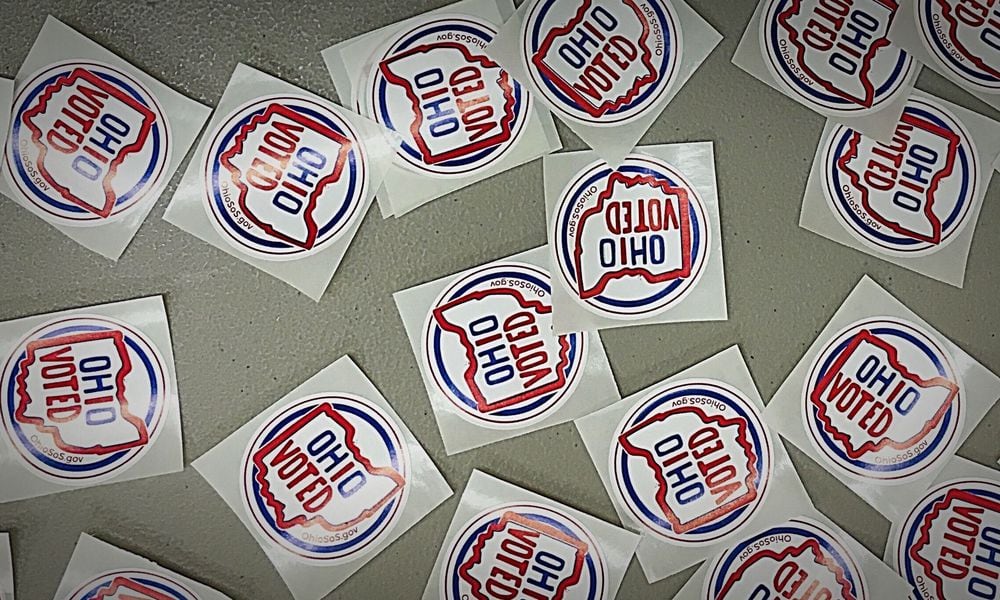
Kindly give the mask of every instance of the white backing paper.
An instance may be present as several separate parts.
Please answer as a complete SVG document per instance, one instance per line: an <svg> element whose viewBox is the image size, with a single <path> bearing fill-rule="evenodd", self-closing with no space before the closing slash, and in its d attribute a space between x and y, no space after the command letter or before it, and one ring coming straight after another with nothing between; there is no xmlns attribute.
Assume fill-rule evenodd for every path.
<svg viewBox="0 0 1000 600"><path fill-rule="evenodd" d="M0 600L15 600L14 591L14 577L11 547L9 534L5 533L0 533Z"/></svg>
<svg viewBox="0 0 1000 600"><path fill-rule="evenodd" d="M241 520L274 565L296 600L318 600L328 594L450 496L452 491L420 444L377 389L349 357L343 357L327 367L293 390L194 462L193 466L214 488ZM409 471L393 522L375 534L366 547L359 548L354 556L342 556L326 564L295 554L274 542L250 513L244 499L243 465L244 456L258 429L284 413L300 400L320 395L341 397L345 395L361 399L385 415L388 427L400 435L401 454L409 459L404 461ZM386 482L384 477L380 477L374 485ZM378 473L386 473L388 469L378 468Z"/></svg>
<svg viewBox="0 0 1000 600"><path fill-rule="evenodd" d="M117 260L126 248L189 150L208 116L210 109L181 95L56 19L49 15L15 79L19 98L26 92L34 93L29 80L46 68L57 63L83 64L106 71L113 77L131 78L137 86L144 86L149 93L130 88L128 81L122 89L154 105L164 122L162 132L154 126L148 133L159 144L147 151L145 145L138 156L150 155L148 173L159 173L139 178L133 190L141 189L140 198L132 202L125 198L130 194L117 191L116 206L128 206L105 217L92 216L78 206L68 205L60 197L60 202L72 209L58 208L53 199L45 200L45 211L39 198L38 205L14 185L15 176L5 154L0 191L81 245L110 259ZM124 146L114 160L124 160L129 146ZM127 174L135 169L126 170L122 162L116 172ZM87 159L90 155L80 151L76 160ZM104 178L106 187L111 185L109 175ZM121 119L107 110L108 118ZM94 136L101 134L102 129L96 128ZM19 176L17 181L31 181Z"/></svg>

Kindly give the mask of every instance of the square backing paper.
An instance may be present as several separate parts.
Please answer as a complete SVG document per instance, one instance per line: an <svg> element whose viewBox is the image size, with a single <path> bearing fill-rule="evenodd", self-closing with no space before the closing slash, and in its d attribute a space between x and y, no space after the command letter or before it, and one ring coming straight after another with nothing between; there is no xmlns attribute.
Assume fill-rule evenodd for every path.
<svg viewBox="0 0 1000 600"><path fill-rule="evenodd" d="M727 310L723 261L723 250L713 144L707 142L638 147L629 159L649 157L665 162L685 179L701 199L708 226L700 230L708 233L702 243L706 253L700 275L686 295L679 295L667 305L645 313L622 316L585 306L572 289L563 272L566 267L559 257L560 247L557 230L559 223L557 216L563 192L572 180L580 180L586 169L601 159L590 151L562 153L544 157L544 179L548 227L548 237L552 263L554 328L557 333L663 323L727 320Z"/></svg>
<svg viewBox="0 0 1000 600"><path fill-rule="evenodd" d="M1000 379L924 321L866 275L846 299L772 398L765 411L765 419L774 430L822 465L844 484L890 520L899 519L904 509L898 499L919 497L1000 395ZM855 471L847 471L852 462L835 463L821 449L820 442L814 442L805 424L805 386L813 363L821 352L846 362L857 348L869 351L862 356L880 356L880 347L896 345L897 361L910 361L909 371L918 360L935 360L941 369L952 373L940 387L924 374L924 392L937 405L946 406L955 396L947 389L957 380L962 416L956 419L946 418L943 408L934 412L927 424L938 423L924 434L923 428L911 437L908 431L882 430L886 412L868 412L885 404L859 396L869 408L858 408L854 416L887 442L869 462L892 465L897 471L890 474L899 481L874 478L873 473L880 472L859 460ZM835 429L833 419L840 419L839 412L829 418L828 430L843 434L847 441L828 446L847 456L845 443L864 460L871 451L866 443L859 444L849 436L850 430ZM902 401L908 415L916 406L909 406L912 392L901 392L889 398L895 408ZM848 337L865 343L848 352L850 346L833 346L835 338L846 341ZM859 382L872 382L867 361L857 368ZM833 378L824 378L839 390L853 387L846 378ZM880 380L895 381L889 358ZM929 354L923 359L902 342L908 340ZM902 443L891 436L903 437L908 445L899 449L898 460L891 453ZM891 417L906 424L897 407ZM824 358L830 374L837 362ZM868 327L877 334L875 339L861 332ZM922 377L911 372L908 384ZM904 375L899 374L898 386L903 385ZM943 441L950 430L951 442ZM819 390L823 377L814 385ZM928 368L920 362L921 372ZM857 406L856 401L845 408ZM927 439L937 429L933 439Z"/></svg>
<svg viewBox="0 0 1000 600"><path fill-rule="evenodd" d="M154 562L82 533L78 541L55 596L57 599L106 597L97 594L101 592L108 594L107 598L137 599L154 598L197 598L201 600L228 600L227 596L209 587L160 566Z"/></svg>
<svg viewBox="0 0 1000 600"><path fill-rule="evenodd" d="M595 565L595 570L603 572L603 593L592 594L596 598L614 598L621 583L638 541L639 536L594 517L474 469L450 525L423 594L423 600L436 600L447 597L459 597L441 589L445 570L450 574L455 571L449 563L453 561L468 566L465 576L456 575L454 579L471 580L484 586L490 574L495 574L495 597L528 598L517 593L517 589L500 587L513 579L496 573L510 563L499 557L493 572L486 572L490 538L484 535L489 522L506 523L505 527L523 526L528 530L552 535L534 537L541 545L544 539L551 554L561 550L568 553L561 562L568 565L583 553L587 560L596 562L603 556L604 570ZM551 567L543 581L560 581L553 587L593 584L596 588L600 583L582 568L581 578L574 583L563 573L553 573ZM450 557L451 549L460 545L478 548L480 561L476 563L471 556ZM520 557L535 564L532 573L542 573L547 570L540 550L531 557ZM546 592L532 587L529 576L521 589L535 592L535 598ZM480 532L467 535L474 519L482 519ZM550 529L539 523L538 517L547 518ZM566 598L579 596L568 586ZM504 514L504 508L514 509L516 504L523 509ZM578 542L587 537L596 548ZM525 514L536 516L524 522ZM529 514L525 508L539 512Z"/></svg>
<svg viewBox="0 0 1000 600"><path fill-rule="evenodd" d="M926 244L918 244L924 249L912 251L906 248L919 241L910 236L902 237L907 241L888 244L880 239L893 234L886 225L873 226L871 212L858 207L840 190L834 199L831 194L834 189L851 188L847 182L837 186L829 183L828 173L836 172L826 164L837 160L828 151L851 133L832 121L827 122L816 153L804 195L799 226L831 240L957 287L963 286L968 256L986 191L997 159L1000 154L1000 123L951 103L920 92L913 92L910 104L919 116L931 110L956 122L965 133L956 139L967 140L956 147L953 161L945 163L943 158L933 164L938 166L932 179L949 168L949 175L922 199L925 204L934 208L940 222L949 223L949 214L960 214L962 207L954 198L965 196L965 214L959 217L955 226L942 225L942 239L935 250ZM912 132L905 133L910 150L901 160L917 161L910 156L922 148L913 137L918 133L907 123ZM877 175L891 177L894 166L890 159L882 158L881 166L869 171ZM846 202L851 215L863 215L864 225L849 223L837 207ZM941 143L944 138L929 132L925 141ZM888 190L908 191L892 182ZM966 168L962 156L976 166ZM946 151L939 156L950 156ZM961 193L966 185L969 191Z"/></svg>
<svg viewBox="0 0 1000 600"><path fill-rule="evenodd" d="M0 533L0 600L15 600L14 591L14 577L10 538L7 533Z"/></svg>
<svg viewBox="0 0 1000 600"><path fill-rule="evenodd" d="M529 87L535 99L546 104L560 119L604 160L612 165L620 164L689 79L722 39L721 35L683 0L670 0L669 5L673 10L680 33L680 54L676 68L675 79L659 98L651 102L645 113L624 124L612 126L597 126L562 114L559 108L543 97L528 71L521 42L524 24L530 10L539 2L548 0L525 1L505 24L495 39L486 49L486 53L519 81ZM559 0L553 4L568 3L572 0ZM580 5L590 5L589 1Z"/></svg>
<svg viewBox="0 0 1000 600"><path fill-rule="evenodd" d="M206 479L240 519L274 565L296 600L318 600L328 594L448 498L453 492L419 443L378 390L350 358L345 356L328 366L286 395L194 462L193 466ZM410 476L407 482L411 489L394 525L353 560L344 557L347 562L325 565L299 557L269 539L245 506L242 481L242 465L245 452L257 429L301 398L321 393L338 393L359 396L382 410L400 431L409 457Z"/></svg>
<svg viewBox="0 0 1000 600"><path fill-rule="evenodd" d="M28 317L0 323L0 356L6 365L2 384L5 401L1 409L4 431L0 445L0 503L88 487L182 471L184 465L179 402L169 327L162 297L155 296ZM81 375L76 381L84 401L108 399L107 384L113 372L116 378L115 389L123 395L127 407L139 413L129 421L116 412L116 420L109 420L106 408L95 409L83 417L73 416L74 395L54 401L49 405L68 408L53 415L65 421L51 421L28 409L20 419L12 418L18 408L12 403L18 396L15 369L20 373L24 360L13 361L15 353L26 358L24 344L32 332L52 334L45 340L67 340L68 345L53 352L52 358L64 358L67 352L88 352L70 366ZM30 427L38 431L55 423L59 430L40 437L45 444L34 444L22 433ZM75 381L61 369L46 379L58 391ZM92 432L78 420L89 417L115 428ZM31 377L27 377L28 389L32 389ZM115 341L121 331L122 343ZM36 352L44 352L44 343ZM29 420L43 420L33 425Z"/></svg>
<svg viewBox="0 0 1000 600"><path fill-rule="evenodd" d="M81 245L110 259L116 260L121 256L194 142L210 112L209 108L187 98L139 70L121 58L49 15L15 79L17 87L25 86L29 77L52 64L69 61L95 61L122 71L146 87L159 105L168 123L166 139L171 146L158 185L127 214L103 225L87 226L70 226L65 219L47 215L11 187L12 175L4 160L3 177L0 181L0 192L48 222L61 232Z"/></svg>
<svg viewBox="0 0 1000 600"><path fill-rule="evenodd" d="M566 358L579 366L562 369L572 371L560 388L569 391L564 400L556 400L540 419L534 416L523 426L490 423L486 419L465 415L437 382L434 373L428 371L428 362L425 358L425 327L433 318L432 311L441 295L449 288L479 272L487 272L502 264L518 263L538 267L543 272L535 273L514 266L523 276L515 280L527 285L530 277L544 277L548 272L548 250L541 247L396 293L394 297L402 318L430 400L446 450L449 455L572 420L619 400L618 389L600 338L596 332L578 334L566 339L568 343L572 340L574 350L583 345L585 356L572 357L568 351ZM532 347L538 338L531 336L510 341L499 359L493 360L503 365L510 364L515 346ZM525 391L547 389L545 385L535 384L519 390L512 397ZM513 328L510 333L519 335L530 330L533 324ZM524 376L533 378L538 368L528 365L523 370ZM559 350L547 354L550 358L545 364L551 364ZM523 356L533 354L525 349Z"/></svg>
<svg viewBox="0 0 1000 600"><path fill-rule="evenodd" d="M235 257L291 285L316 301L323 295L361 225L389 163L390 149L386 132L376 124L300 88L241 63L237 65L196 153L189 165L164 215L165 220ZM239 246L233 236L223 236L224 226L216 224L208 203L208 192L204 177L206 155L216 131L240 108L250 101L276 95L301 97L329 108L342 117L359 133L370 168L368 184L358 210L344 230L322 248L299 258L285 256L280 259L266 259Z"/></svg>
<svg viewBox="0 0 1000 600"><path fill-rule="evenodd" d="M629 507L624 506L618 490L619 485L609 465L612 449L619 447L615 436L624 418L652 395L669 388L670 384L693 379L712 382L717 381L733 387L751 401L758 414L756 420L762 425L763 403L738 346L731 347L618 403L575 421L578 431L623 524L642 535L636 554L647 580L652 583L678 573L725 549L744 532L779 522L811 505L805 490L778 437L770 433L770 476L757 485L766 486L763 491L764 497L753 510L758 514L745 519L739 527L719 536L715 541L700 541L696 543L683 543L666 539L638 519ZM678 472L683 473L684 462L678 460ZM693 462L686 469L694 470Z"/></svg>
<svg viewBox="0 0 1000 600"><path fill-rule="evenodd" d="M555 151L562 147L551 116L542 103L532 99L528 110L522 110L521 127L517 129L516 139L500 158L455 173L443 174L411 166L397 153L377 195L377 200L383 216L400 216L435 199ZM367 96L376 64L405 33L438 19L453 17L467 21L465 27L479 31L485 25L485 31L496 30L514 11L512 0L463 0L403 21L390 25L337 44L323 51L323 57L343 104L371 119L382 122ZM443 106L436 106L435 110L442 112L452 111L458 100L477 97L481 92L460 93ZM409 123L397 124L396 130L409 130ZM477 83L470 83L469 88L480 89ZM465 86L452 86L452 90L465 89ZM466 77L454 71L462 80Z"/></svg>

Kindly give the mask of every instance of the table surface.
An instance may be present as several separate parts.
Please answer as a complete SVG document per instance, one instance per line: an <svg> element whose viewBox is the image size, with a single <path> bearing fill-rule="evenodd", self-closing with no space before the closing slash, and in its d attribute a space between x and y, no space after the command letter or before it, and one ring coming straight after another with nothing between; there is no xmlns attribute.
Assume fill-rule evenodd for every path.
<svg viewBox="0 0 1000 600"><path fill-rule="evenodd" d="M393 292L546 243L540 160L435 201L400 220L383 220L371 210L323 300L318 304L282 283L161 220L177 175L117 264L86 251L9 200L0 200L0 319L157 294L166 296L180 389L187 465L328 363L347 353L366 371L443 471L456 494L332 593L329 598L419 598L469 473L476 467L614 523L615 512L572 424L566 424L450 457L445 454L412 352L392 299ZM969 261L965 289L956 289L821 238L797 226L801 196L824 120L739 70L729 61L757 0L688 0L725 38L642 139L646 144L709 140L715 142L729 306L727 322L666 325L607 331L602 336L623 396L633 393L738 342L764 398L769 398L861 276L867 273L992 370L1000 372L1000 313L997 309L1000 206L996 177L989 189ZM236 63L245 62L326 97L337 98L319 52L332 44L445 4L444 0L361 0L268 2L4 0L0 3L0 74L13 77L49 12L189 97L215 106ZM81 530L144 556L243 600L291 598L259 546L212 488L189 465L183 473L59 494L0 506L0 531L12 532L19 599L51 598ZM881 557L889 523L804 454L788 448L816 506ZM623 599L669 599L692 571L649 586L634 560L618 596ZM958 452L967 458L995 466L1000 409L993 410ZM997 118L987 106L925 68L917 87ZM579 139L559 125L566 149L584 149Z"/></svg>

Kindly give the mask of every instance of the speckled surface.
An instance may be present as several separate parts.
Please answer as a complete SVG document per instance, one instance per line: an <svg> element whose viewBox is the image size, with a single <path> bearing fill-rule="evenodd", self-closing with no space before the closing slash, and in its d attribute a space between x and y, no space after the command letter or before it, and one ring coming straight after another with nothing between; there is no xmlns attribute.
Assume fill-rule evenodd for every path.
<svg viewBox="0 0 1000 600"><path fill-rule="evenodd" d="M0 319L160 293L166 295L180 386L187 462L193 460L286 392L341 355L349 353L383 391L458 491L476 466L613 522L615 513L571 424L446 458L413 357L391 298L392 292L545 242L541 162L535 162L437 201L400 220L383 221L371 211L324 299L318 305L286 285L161 221L171 185L117 265L85 251L10 201L0 201ZM970 258L965 290L956 289L829 242L797 227L799 203L823 119L776 93L729 63L755 0L689 0L726 37L643 139L648 143L713 140L716 145L730 319L723 323L654 326L607 332L603 337L623 395L628 395L738 341L764 398L769 398L805 348L864 272L869 274L994 371L1000 370L1000 314L995 305L1000 285L1000 188L991 184ZM206 104L215 105L236 62L243 61L330 98L335 93L318 51L336 42L446 3L442 1L343 0L336 2L270 2L3 0L0 5L0 75L13 76L49 12L173 87ZM80 531L86 531L212 585L240 600L291 598L261 550L209 485L190 468L181 474L78 491L0 506L0 529L12 532L19 599L50 599ZM330 598L377 599L419 598L457 500L456 495L332 594ZM889 524L807 457L789 448L816 505L880 556ZM996 465L1000 410L993 410L960 451L964 457ZM650 587L634 562L618 597L625 599L667 599L682 585L687 572ZM925 69L918 87L997 118L986 106ZM560 127L567 149L581 149L580 141Z"/></svg>

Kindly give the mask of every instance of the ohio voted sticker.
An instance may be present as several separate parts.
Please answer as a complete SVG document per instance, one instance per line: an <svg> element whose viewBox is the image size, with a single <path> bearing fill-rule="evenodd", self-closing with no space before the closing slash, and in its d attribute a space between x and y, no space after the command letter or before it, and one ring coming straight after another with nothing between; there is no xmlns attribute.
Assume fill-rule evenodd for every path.
<svg viewBox="0 0 1000 600"><path fill-rule="evenodd" d="M993 0L915 0L916 8L917 28L928 51L950 72L972 90L984 93L1000 93L1000 6Z"/></svg>
<svg viewBox="0 0 1000 600"><path fill-rule="evenodd" d="M739 529L757 513L764 500L772 474L772 444L757 408L736 388L716 380L691 379L675 383L652 394L627 413L615 430L609 460L612 485L619 500L632 516L648 530L673 543L692 546L710 544Z"/></svg>
<svg viewBox="0 0 1000 600"><path fill-rule="evenodd" d="M1000 587L1000 487L996 482L974 478L947 482L933 489L917 503L906 519L896 543L896 567L912 588L910 598L934 600L975 599L991 600L997 598Z"/></svg>
<svg viewBox="0 0 1000 600"><path fill-rule="evenodd" d="M451 542L440 576L441 597L448 600L492 600L502 598L561 600L603 600L608 598L607 565L594 536L578 521L556 508L532 503L516 503L496 507L475 517L466 524Z"/></svg>
<svg viewBox="0 0 1000 600"><path fill-rule="evenodd" d="M4 365L0 411L6 436L29 470L47 480L70 485L89 484L116 476L135 463L153 443L160 431L171 392L162 356L149 339L131 326L112 318L92 316L76 316L49 322L30 333L15 348Z"/></svg>
<svg viewBox="0 0 1000 600"><path fill-rule="evenodd" d="M770 528L738 543L722 554L711 568L704 585L703 596L706 600L734 600L782 598L800 600L867 600L869 596L864 574L852 553L837 534L828 530L824 525L810 519L796 518Z"/></svg>
<svg viewBox="0 0 1000 600"><path fill-rule="evenodd" d="M823 189L829 207L840 223L861 243L881 253L896 256L921 256L935 252L950 243L969 222L979 193L979 157L972 137L957 118L941 105L928 99L913 97L908 102L890 141L881 143L844 126L837 126L828 138L823 154Z"/></svg>
<svg viewBox="0 0 1000 600"><path fill-rule="evenodd" d="M52 64L27 77L14 103L11 126L6 145L5 156L12 187L37 212L57 226L95 226L123 218L158 192L164 181L171 150L171 132L165 113L149 90L128 73L103 63L70 61Z"/></svg>
<svg viewBox="0 0 1000 600"><path fill-rule="evenodd" d="M516 81L483 53L483 49L497 34L495 26L474 16L454 15L428 19L397 34L389 43L384 55L375 62L369 81L367 114L382 125L400 135L396 153L402 164L416 172L434 176L470 176L493 164L507 153L520 138L530 111L530 96Z"/></svg>
<svg viewBox="0 0 1000 600"><path fill-rule="evenodd" d="M502 262L468 272L444 290L429 311L424 327L424 365L439 390L464 418L482 426L493 428L519 428L535 423L549 416L565 403L578 383L587 352L586 336L581 333L554 335L552 326L551 284L549 273L537 267L520 262Z"/></svg>
<svg viewBox="0 0 1000 600"><path fill-rule="evenodd" d="M676 168L659 159L632 153L616 171L600 160L581 170L564 188L557 203L552 225L558 271L575 300L596 314L618 319L633 319L658 314L680 303L696 285L704 270L709 253L711 232L704 204L698 193Z"/></svg>
<svg viewBox="0 0 1000 600"><path fill-rule="evenodd" d="M201 600L199 596L180 583L161 574L140 570L124 570L105 573L80 586L77 590L66 596L64 600Z"/></svg>
<svg viewBox="0 0 1000 600"><path fill-rule="evenodd" d="M521 45L524 65L537 90L560 115L591 126L611 126L627 124L651 112L675 81L681 58L682 41L677 15L669 0L536 0L524 17Z"/></svg>
<svg viewBox="0 0 1000 600"><path fill-rule="evenodd" d="M855 322L834 335L818 352L808 371L803 390L802 416L811 443L838 471L863 480L876 480L883 484L904 483L920 477L951 455L958 443L965 412L962 388L952 358L930 334L916 324L891 317L880 317Z"/></svg>
<svg viewBox="0 0 1000 600"><path fill-rule="evenodd" d="M252 257L268 260L287 260L301 258L318 252L340 237L361 216L369 180L369 169L364 149L358 134L349 122L329 105L303 96L280 95L258 98L238 108L225 118L211 135L204 156L204 184L206 208L213 226L226 241Z"/></svg>
<svg viewBox="0 0 1000 600"><path fill-rule="evenodd" d="M767 0L760 24L761 47L765 63L774 78L794 97L824 111L845 115L858 115L874 111L891 100L907 83L913 65L910 56L889 42L887 34L898 8L898 0Z"/></svg>
<svg viewBox="0 0 1000 600"><path fill-rule="evenodd" d="M395 525L409 494L409 457L402 433L392 419L372 402L350 394L319 394L296 401L265 422L251 439L243 459L243 501L259 532L297 558L314 563L341 564L355 559L374 548Z"/></svg>

